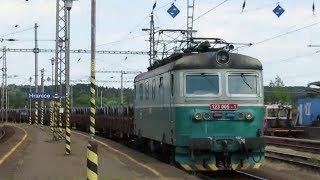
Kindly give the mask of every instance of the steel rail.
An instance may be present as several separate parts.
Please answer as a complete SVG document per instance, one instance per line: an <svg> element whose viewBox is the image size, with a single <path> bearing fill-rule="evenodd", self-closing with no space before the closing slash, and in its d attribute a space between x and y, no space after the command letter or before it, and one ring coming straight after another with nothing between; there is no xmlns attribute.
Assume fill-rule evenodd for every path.
<svg viewBox="0 0 320 180"><path fill-rule="evenodd" d="M0 140L4 137L5 137L6 134L4 128L3 130L3 126L0 130Z"/></svg>
<svg viewBox="0 0 320 180"><path fill-rule="evenodd" d="M311 163L309 162L311 158L310 157L294 155L285 153L282 153L274 151L266 151L265 153L265 157L270 159L274 159L282 161L293 164L297 165L314 169L318 170L320 169L320 165L318 165L314 163ZM320 162L319 160L315 160L319 163L320 164Z"/></svg>
<svg viewBox="0 0 320 180"><path fill-rule="evenodd" d="M205 172L192 172L194 176L195 176L203 180L210 180L219 179L223 179L227 178L225 176L227 175L223 174L214 174L218 172L214 171L211 171L213 172L207 171L203 171ZM249 179L266 180L266 178L260 177L256 175L255 175L245 172L238 170L229 170L228 175L230 173L237 173L235 174L237 177L238 178L243 178L245 177L240 177L237 174L241 174L240 176L245 176L246 180L248 177ZM231 178L230 176L229 178Z"/></svg>
<svg viewBox="0 0 320 180"><path fill-rule="evenodd" d="M291 149L298 150L302 150L304 152L316 153L320 153L320 148L317 147L303 146L291 144L279 143L272 142L268 142L265 144L272 145L279 147L290 147Z"/></svg>
<svg viewBox="0 0 320 180"><path fill-rule="evenodd" d="M320 141L318 140L304 139L290 138L282 137L268 136L264 136L265 140L279 140L291 142L303 143L314 144L320 145Z"/></svg>
<svg viewBox="0 0 320 180"><path fill-rule="evenodd" d="M263 178L249 173L237 170L235 171L238 173L243 174L249 177L250 177L250 180L252 178L262 180L266 180L266 178Z"/></svg>
<svg viewBox="0 0 320 180"><path fill-rule="evenodd" d="M319 153L320 151L320 141L318 140L300 139L292 138L276 137L268 136L264 136L264 137L266 144L274 145L278 146L282 146L291 147L297 149L303 149L310 152L314 152Z"/></svg>

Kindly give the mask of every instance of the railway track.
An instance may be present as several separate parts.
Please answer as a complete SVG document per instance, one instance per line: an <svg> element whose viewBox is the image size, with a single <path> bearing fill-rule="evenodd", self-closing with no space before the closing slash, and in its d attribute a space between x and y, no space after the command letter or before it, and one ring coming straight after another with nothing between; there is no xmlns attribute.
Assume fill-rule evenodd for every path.
<svg viewBox="0 0 320 180"><path fill-rule="evenodd" d="M281 152L273 151L271 150L267 150L265 153L265 157L271 159L281 161L292 164L304 167L304 168L306 167L310 169L314 169L318 171L320 170L320 160L311 158L311 157L301 155L297 155Z"/></svg>
<svg viewBox="0 0 320 180"><path fill-rule="evenodd" d="M0 143L2 143L6 141L12 136L13 136L15 132L13 128L11 126L3 125L4 126L0 127Z"/></svg>
<svg viewBox="0 0 320 180"><path fill-rule="evenodd" d="M314 140L301 139L291 138L276 137L268 136L264 136L266 144L269 145L271 145L279 147L284 147L305 152L315 153L320 154L320 141Z"/></svg>
<svg viewBox="0 0 320 180"><path fill-rule="evenodd" d="M260 177L256 175L251 174L247 172L235 170L226 170L228 171L206 172L199 172L194 175L198 177L199 178L205 180L212 180L229 179L243 179L262 180L266 180L266 178Z"/></svg>
<svg viewBox="0 0 320 180"><path fill-rule="evenodd" d="M0 127L0 140L5 137L6 133L3 127Z"/></svg>

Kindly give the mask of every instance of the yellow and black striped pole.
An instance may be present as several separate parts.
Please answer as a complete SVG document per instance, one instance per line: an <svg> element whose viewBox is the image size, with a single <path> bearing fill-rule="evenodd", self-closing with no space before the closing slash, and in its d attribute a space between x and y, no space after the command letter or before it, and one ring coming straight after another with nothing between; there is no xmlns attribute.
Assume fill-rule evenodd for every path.
<svg viewBox="0 0 320 180"><path fill-rule="evenodd" d="M87 147L87 180L97 180L98 178L98 158L97 149L98 149L97 145L94 141L95 129L95 113L96 109L95 100L96 87L95 76L95 65L96 39L96 0L91 0L91 69L90 90L91 95L90 104L90 132L91 136Z"/></svg>
<svg viewBox="0 0 320 180"><path fill-rule="evenodd" d="M43 126L44 112L43 101L42 99L41 112L41 128L42 130Z"/></svg>
<svg viewBox="0 0 320 180"><path fill-rule="evenodd" d="M54 101L54 111L53 115L54 113L53 122L54 120L53 125L53 136L54 140L58 139L57 134L58 118L58 102L56 101Z"/></svg>
<svg viewBox="0 0 320 180"><path fill-rule="evenodd" d="M66 129L65 136L66 142L65 140L66 144L65 143L66 147L66 153L68 156L71 152L71 138L70 134L71 136L70 121L70 100L69 96L70 98L69 92L70 89L67 85L66 101Z"/></svg>
<svg viewBox="0 0 320 180"><path fill-rule="evenodd" d="M97 144L93 141L89 141L87 148L87 180L97 180L98 178L98 163L97 148Z"/></svg>
<svg viewBox="0 0 320 180"><path fill-rule="evenodd" d="M54 113L53 106L54 108L53 103L53 101L51 101L50 104L50 126L52 133L53 131L54 126L53 119L53 111Z"/></svg>
<svg viewBox="0 0 320 180"><path fill-rule="evenodd" d="M35 101L35 126L39 125L38 124L38 101Z"/></svg>
<svg viewBox="0 0 320 180"><path fill-rule="evenodd" d="M41 130L43 127L44 112L44 99L42 99L41 102ZM41 88L42 88L41 92L44 93L44 69L41 69Z"/></svg>
<svg viewBox="0 0 320 180"><path fill-rule="evenodd" d="M61 104L62 103L58 102L57 111L59 117L58 118L58 130L59 132L58 133L60 138L62 138L62 119L61 118L62 116L60 112Z"/></svg>

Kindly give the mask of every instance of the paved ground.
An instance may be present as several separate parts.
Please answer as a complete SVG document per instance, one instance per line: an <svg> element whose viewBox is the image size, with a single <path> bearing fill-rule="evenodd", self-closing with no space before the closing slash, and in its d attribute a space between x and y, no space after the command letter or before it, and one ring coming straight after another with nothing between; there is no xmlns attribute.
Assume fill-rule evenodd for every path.
<svg viewBox="0 0 320 180"><path fill-rule="evenodd" d="M8 140L0 142L0 180L21 180L60 180L86 179L86 149L88 138L87 134L73 131L71 135L71 149L72 155L65 156L65 141L52 141L52 136L50 130L46 127L41 131L39 127L31 126L24 124L15 124L9 133L14 132L13 136ZM113 141L100 137L96 137L98 143L98 151L99 165L98 167L99 179L193 179L197 179L197 177L191 175L179 169L160 162L152 158ZM248 172L267 179L309 179L320 179L319 172L303 169L281 162L266 160L260 170L249 170ZM230 176L226 173L214 173L214 179L239 179L239 176ZM27 134L27 137L7 159L1 164L3 158Z"/></svg>
<svg viewBox="0 0 320 180"><path fill-rule="evenodd" d="M0 179L25 179L40 180L45 179L49 180L70 179L86 179L86 149L88 138L84 135L77 133L71 133L71 148L72 155L65 156L65 141L52 141L52 137L48 128L42 130L38 127L31 126L24 124L15 124L15 135L7 142L0 144L0 149L7 153L16 143L20 141L26 133L18 127L25 129L28 135L26 139L16 150L0 167ZM99 179L158 179L162 178L171 179L196 179L196 177L190 175L176 168L160 162L150 157L146 156L141 153L132 150L112 141L102 138L96 139L104 145L98 144L98 169ZM0 154L1 159L4 153Z"/></svg>

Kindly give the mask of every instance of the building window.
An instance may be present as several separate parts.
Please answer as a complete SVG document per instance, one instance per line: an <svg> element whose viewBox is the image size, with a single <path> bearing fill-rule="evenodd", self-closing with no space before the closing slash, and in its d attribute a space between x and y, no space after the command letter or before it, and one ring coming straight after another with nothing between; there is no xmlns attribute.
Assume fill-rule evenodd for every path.
<svg viewBox="0 0 320 180"><path fill-rule="evenodd" d="M305 104L305 115L310 116L311 114L311 102L309 102Z"/></svg>

